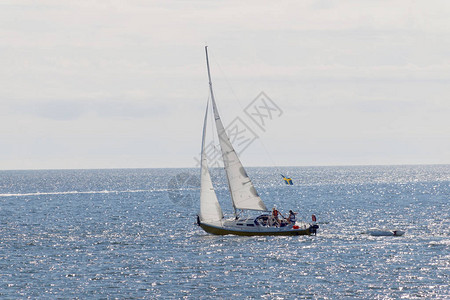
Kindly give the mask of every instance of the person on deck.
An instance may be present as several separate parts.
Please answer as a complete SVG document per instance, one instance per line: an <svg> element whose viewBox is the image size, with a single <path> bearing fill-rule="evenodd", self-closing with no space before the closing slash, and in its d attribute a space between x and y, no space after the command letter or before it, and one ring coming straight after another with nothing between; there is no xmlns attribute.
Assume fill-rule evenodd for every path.
<svg viewBox="0 0 450 300"><path fill-rule="evenodd" d="M298 213L294 213L291 209L289 212L288 221L289 224L295 224L296 220L296 216L294 216Z"/></svg>
<svg viewBox="0 0 450 300"><path fill-rule="evenodd" d="M275 225L280 226L280 222L279 217L280 212L275 208L277 207L273 207L272 214L272 216L274 220Z"/></svg>

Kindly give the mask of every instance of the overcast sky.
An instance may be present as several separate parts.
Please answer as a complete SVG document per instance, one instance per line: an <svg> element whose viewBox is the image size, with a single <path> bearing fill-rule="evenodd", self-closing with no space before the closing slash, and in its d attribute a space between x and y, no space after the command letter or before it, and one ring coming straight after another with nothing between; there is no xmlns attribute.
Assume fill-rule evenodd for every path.
<svg viewBox="0 0 450 300"><path fill-rule="evenodd" d="M204 107L209 94L203 46L209 45L212 75L219 108L226 125L239 116L259 137L242 154L242 161L248 166L294 166L450 163L450 1L445 1L100 1L0 1L0 169L107 168L194 167L200 148ZM249 120L243 110L263 91L283 112L267 122L263 131Z"/></svg>

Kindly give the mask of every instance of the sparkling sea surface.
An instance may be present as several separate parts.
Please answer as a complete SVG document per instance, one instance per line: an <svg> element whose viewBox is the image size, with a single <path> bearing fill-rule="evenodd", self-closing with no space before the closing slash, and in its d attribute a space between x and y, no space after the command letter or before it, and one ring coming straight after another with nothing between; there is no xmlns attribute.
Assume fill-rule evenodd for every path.
<svg viewBox="0 0 450 300"><path fill-rule="evenodd" d="M202 299L214 298L311 299L385 299L411 298L450 299L450 165L427 166L387 166L252 168L247 170L267 207L274 205L284 214L290 209L298 212L298 218L310 221L312 213L316 215L320 226L317 236L263 237L214 236L204 232L195 223L198 206L198 169L45 170L37 171L0 171L0 298L91 299L175 298ZM230 216L232 211L225 180L220 170L213 170L212 175L216 184L218 196L225 213ZM371 227L394 228L407 231L403 237L374 237L363 233ZM280 172L294 179L294 186L283 185Z"/></svg>

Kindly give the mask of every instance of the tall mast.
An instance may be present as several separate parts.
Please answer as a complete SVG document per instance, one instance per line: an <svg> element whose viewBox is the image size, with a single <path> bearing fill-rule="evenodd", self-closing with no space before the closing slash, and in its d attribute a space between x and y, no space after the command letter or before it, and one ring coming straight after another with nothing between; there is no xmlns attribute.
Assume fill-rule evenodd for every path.
<svg viewBox="0 0 450 300"><path fill-rule="evenodd" d="M205 46L206 58L207 63L207 67L209 83L211 99L215 120L220 119L220 118L215 100L214 94L212 86L212 82L211 78L209 62L207 46ZM221 121L220 122L221 124Z"/></svg>
<svg viewBox="0 0 450 300"><path fill-rule="evenodd" d="M209 82L211 98L213 109L217 133L219 138L219 142L221 147L222 156L230 193L235 215L237 217L237 210L247 210L268 211L265 205L262 201L253 185L237 155L227 134L219 114L215 100L212 85L207 47L205 47Z"/></svg>
<svg viewBox="0 0 450 300"><path fill-rule="evenodd" d="M210 92L214 115L216 122L217 122L218 118L220 123L221 123L220 117L218 116L218 112L216 104L212 86L212 82L211 78L209 61L208 52L208 46L205 46L206 60L207 64L207 68L209 83ZM233 197L232 195L232 191L230 183L228 176L225 177L227 177L229 192L230 190L230 196ZM234 212L234 215L237 216L237 212L236 207L233 200L231 200ZM225 161L224 163L224 168L225 166ZM220 137L219 135L219 139L220 141ZM223 127L223 126L224 125L220 126Z"/></svg>
<svg viewBox="0 0 450 300"><path fill-rule="evenodd" d="M206 57L207 67L208 77L209 81L210 95L211 93L212 102L215 103L215 100L212 86L212 82L211 78L209 62L207 46L205 46Z"/></svg>

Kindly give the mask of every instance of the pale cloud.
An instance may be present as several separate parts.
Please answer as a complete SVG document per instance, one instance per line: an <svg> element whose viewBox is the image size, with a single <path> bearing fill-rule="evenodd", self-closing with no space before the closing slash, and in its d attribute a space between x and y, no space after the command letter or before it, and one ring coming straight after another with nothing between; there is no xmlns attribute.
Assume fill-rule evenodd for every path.
<svg viewBox="0 0 450 300"><path fill-rule="evenodd" d="M450 75L450 3L446 1L421 2L407 1L232 1L222 2L200 1L137 1L3 1L0 5L0 82L0 168L178 167L195 165L193 158L198 152L204 103L208 96L203 46L207 43L210 47L214 85L224 121L232 121L260 91L264 91L283 108L285 113L261 137L272 156L281 156L274 162L286 165L428 163L449 163L450 151L449 91ZM242 155L253 166L266 161L255 146Z"/></svg>

